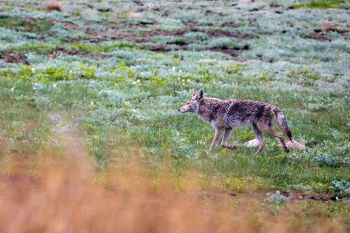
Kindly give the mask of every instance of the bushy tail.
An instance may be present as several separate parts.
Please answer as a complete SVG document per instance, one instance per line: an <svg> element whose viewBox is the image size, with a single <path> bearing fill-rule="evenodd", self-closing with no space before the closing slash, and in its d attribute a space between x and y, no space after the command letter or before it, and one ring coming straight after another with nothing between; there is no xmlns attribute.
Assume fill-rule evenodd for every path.
<svg viewBox="0 0 350 233"><path fill-rule="evenodd" d="M285 116L282 112L277 109L275 109L274 112L276 116L276 119L278 127L287 135L290 141L292 141L292 134L288 126L286 117Z"/></svg>

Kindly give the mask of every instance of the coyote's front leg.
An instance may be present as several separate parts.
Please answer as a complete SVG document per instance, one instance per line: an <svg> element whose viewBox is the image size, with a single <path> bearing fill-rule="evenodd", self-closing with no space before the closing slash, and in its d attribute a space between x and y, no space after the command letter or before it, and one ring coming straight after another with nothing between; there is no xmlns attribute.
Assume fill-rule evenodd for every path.
<svg viewBox="0 0 350 233"><path fill-rule="evenodd" d="M213 152L220 138L222 131L222 129L216 128L215 129L215 134L210 147L210 152Z"/></svg>
<svg viewBox="0 0 350 233"><path fill-rule="evenodd" d="M228 142L227 142L231 134L232 130L232 128L226 128L224 131L224 135L222 139L221 145L223 148L232 149L232 150L236 149L236 146L228 144Z"/></svg>

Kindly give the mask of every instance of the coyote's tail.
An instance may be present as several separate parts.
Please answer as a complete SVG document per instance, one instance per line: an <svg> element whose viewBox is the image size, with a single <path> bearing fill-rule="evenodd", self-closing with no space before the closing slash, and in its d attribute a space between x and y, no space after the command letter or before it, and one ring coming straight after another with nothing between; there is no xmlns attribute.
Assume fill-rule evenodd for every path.
<svg viewBox="0 0 350 233"><path fill-rule="evenodd" d="M285 116L280 110L276 109L274 110L274 114L275 114L278 127L287 135L290 141L292 141L292 134L288 126L286 117Z"/></svg>

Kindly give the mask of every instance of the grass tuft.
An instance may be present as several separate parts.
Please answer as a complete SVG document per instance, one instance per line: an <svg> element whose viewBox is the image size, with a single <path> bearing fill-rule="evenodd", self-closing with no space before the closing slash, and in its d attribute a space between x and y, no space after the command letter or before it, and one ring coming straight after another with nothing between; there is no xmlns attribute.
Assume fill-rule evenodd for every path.
<svg viewBox="0 0 350 233"><path fill-rule="evenodd" d="M302 8L310 8L321 9L340 8L340 9L343 8L345 1L343 0L311 0L311 1L304 3L300 4L296 4L291 7L295 9Z"/></svg>

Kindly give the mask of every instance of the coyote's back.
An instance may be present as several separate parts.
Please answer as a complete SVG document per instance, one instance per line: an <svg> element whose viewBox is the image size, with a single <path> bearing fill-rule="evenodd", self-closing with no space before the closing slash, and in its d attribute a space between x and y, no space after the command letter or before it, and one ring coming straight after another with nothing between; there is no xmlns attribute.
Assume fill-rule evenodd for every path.
<svg viewBox="0 0 350 233"><path fill-rule="evenodd" d="M278 127L287 135L290 140L292 140L292 136L291 132L288 127L286 118L282 112L275 106L270 104L258 101L248 100L237 100L233 99L229 101L230 105L227 111L224 116L224 119L228 126L232 128L238 127L242 125L248 125L255 124L262 130L271 128L274 120L276 120Z"/></svg>

